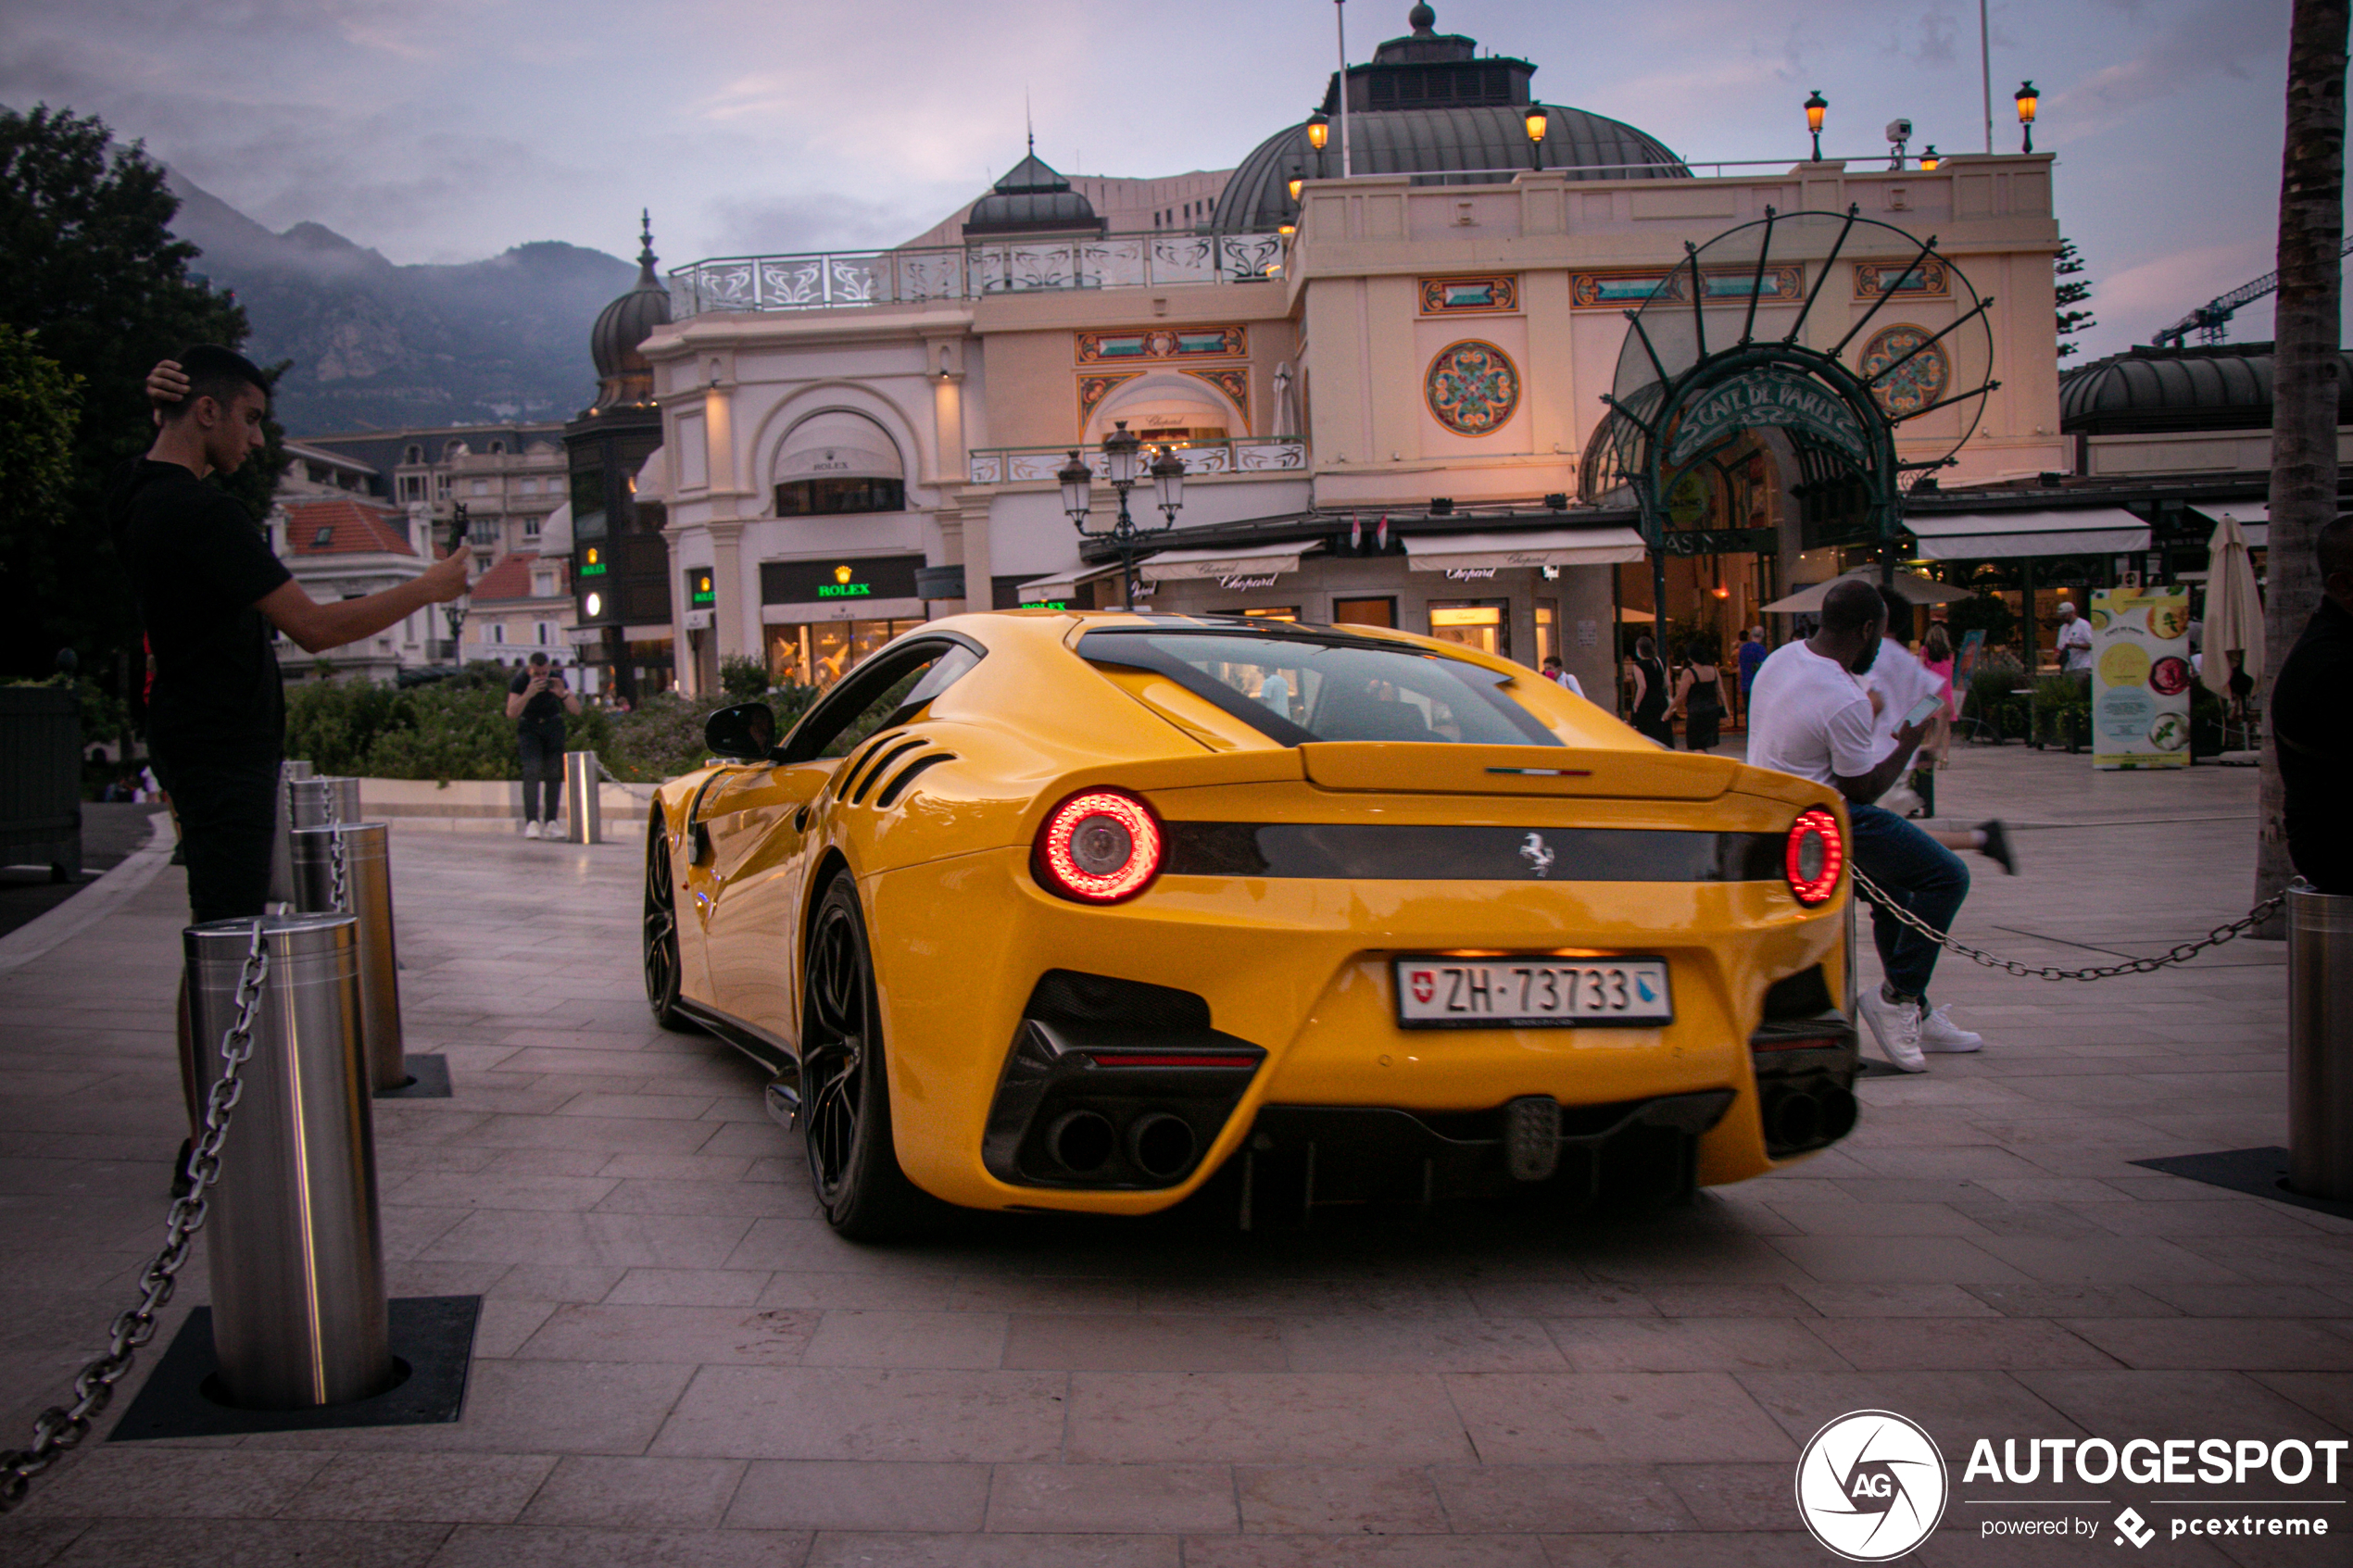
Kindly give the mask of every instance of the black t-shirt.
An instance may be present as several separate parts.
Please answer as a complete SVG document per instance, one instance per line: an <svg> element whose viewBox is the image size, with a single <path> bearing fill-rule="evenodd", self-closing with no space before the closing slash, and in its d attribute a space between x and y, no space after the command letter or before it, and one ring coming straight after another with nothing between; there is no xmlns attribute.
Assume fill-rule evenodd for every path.
<svg viewBox="0 0 2353 1568"><path fill-rule="evenodd" d="M2343 806L2348 779L2353 777L2353 614L2326 597L2275 677L2268 711L2284 789L2284 827L2293 864L2322 893L2353 894L2353 824Z"/></svg>
<svg viewBox="0 0 2353 1568"><path fill-rule="evenodd" d="M157 750L177 758L278 756L283 745L284 698L269 622L255 605L291 577L243 506L180 464L141 459L120 471L105 498L108 525L143 620L156 668L147 730Z"/></svg>
<svg viewBox="0 0 2353 1568"><path fill-rule="evenodd" d="M552 683L526 702L517 721L522 723L541 724L552 720L560 726L565 714L564 698ZM528 689L531 674L527 668L514 674L508 688L510 695L521 695ZM551 683L561 679L560 674L550 666Z"/></svg>

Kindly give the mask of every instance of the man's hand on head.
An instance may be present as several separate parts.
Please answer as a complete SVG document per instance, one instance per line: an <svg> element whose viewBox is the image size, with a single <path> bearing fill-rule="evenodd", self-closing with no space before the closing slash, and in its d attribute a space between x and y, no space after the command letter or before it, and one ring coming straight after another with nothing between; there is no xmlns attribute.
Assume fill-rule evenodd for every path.
<svg viewBox="0 0 2353 1568"><path fill-rule="evenodd" d="M164 410L176 406L185 398L190 389L190 383L176 361L167 358L157 363L149 372L145 383L145 391L152 408L154 422L159 427L163 421Z"/></svg>

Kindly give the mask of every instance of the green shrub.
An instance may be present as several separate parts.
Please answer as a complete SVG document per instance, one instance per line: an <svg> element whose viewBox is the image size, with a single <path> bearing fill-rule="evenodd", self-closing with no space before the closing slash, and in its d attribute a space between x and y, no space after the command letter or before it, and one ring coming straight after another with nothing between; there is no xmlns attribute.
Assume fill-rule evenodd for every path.
<svg viewBox="0 0 2353 1568"><path fill-rule="evenodd" d="M730 704L761 699L770 690L769 673L763 662L752 657L737 655L725 658L720 664L720 684Z"/></svg>

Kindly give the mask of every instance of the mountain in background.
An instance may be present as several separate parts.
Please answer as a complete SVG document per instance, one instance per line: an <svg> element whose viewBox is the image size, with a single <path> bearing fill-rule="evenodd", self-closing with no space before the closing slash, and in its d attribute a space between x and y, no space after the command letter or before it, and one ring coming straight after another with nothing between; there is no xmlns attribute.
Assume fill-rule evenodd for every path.
<svg viewBox="0 0 2353 1568"><path fill-rule="evenodd" d="M182 202L172 230L203 252L189 270L234 293L253 326L245 352L260 364L292 361L277 386L274 411L290 434L520 420L569 420L590 404L596 385L587 340L598 312L635 281L635 266L601 252L554 242L523 244L488 260L454 265L397 265L320 225L306 222L276 234L171 169L170 184Z"/></svg>

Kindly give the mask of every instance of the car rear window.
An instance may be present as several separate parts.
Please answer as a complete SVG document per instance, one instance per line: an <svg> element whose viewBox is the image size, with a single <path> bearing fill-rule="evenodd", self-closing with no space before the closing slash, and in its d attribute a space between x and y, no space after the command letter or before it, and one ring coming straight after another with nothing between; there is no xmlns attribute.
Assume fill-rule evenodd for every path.
<svg viewBox="0 0 2353 1568"><path fill-rule="evenodd" d="M1080 640L1077 653L1093 663L1153 671L1286 745L1317 742L1401 742L1558 746L1563 741L1512 698L1506 688L1515 678L1472 663L1386 642L1314 630L1273 633L1251 629L1228 632L1187 628L1092 631Z"/></svg>

